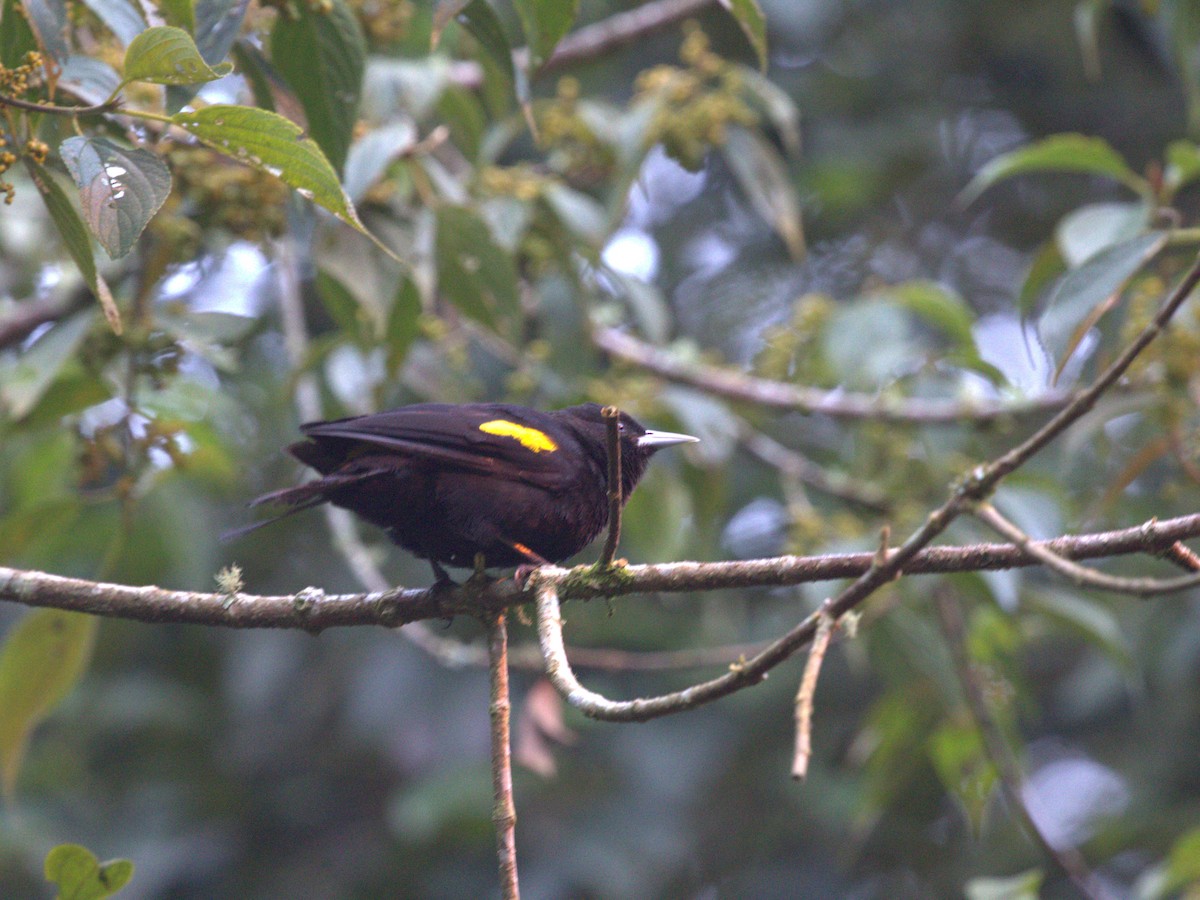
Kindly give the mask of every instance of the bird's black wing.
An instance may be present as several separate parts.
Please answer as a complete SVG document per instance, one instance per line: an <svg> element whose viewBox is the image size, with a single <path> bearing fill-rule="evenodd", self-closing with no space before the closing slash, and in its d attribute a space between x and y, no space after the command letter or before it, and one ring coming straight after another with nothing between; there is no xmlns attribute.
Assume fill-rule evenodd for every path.
<svg viewBox="0 0 1200 900"><path fill-rule="evenodd" d="M414 459L428 460L456 470L517 479L552 491L567 486L574 468L569 462L575 450L575 442L549 416L502 405L482 404L418 404L380 413L300 426L303 434L318 445L306 453L303 444L296 455L313 466L323 454L322 462L338 464L381 450Z"/></svg>

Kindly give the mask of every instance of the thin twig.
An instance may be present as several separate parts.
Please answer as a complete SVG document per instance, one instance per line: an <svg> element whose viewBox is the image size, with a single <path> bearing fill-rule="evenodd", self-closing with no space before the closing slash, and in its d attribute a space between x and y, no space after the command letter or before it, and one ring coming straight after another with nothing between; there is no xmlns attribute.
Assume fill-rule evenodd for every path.
<svg viewBox="0 0 1200 900"><path fill-rule="evenodd" d="M623 500L622 468L620 434L620 410L614 406L605 406L601 412L606 424L607 473L609 512L609 527L598 565L604 567L610 566L613 562L620 537Z"/></svg>
<svg viewBox="0 0 1200 900"><path fill-rule="evenodd" d="M1175 542L1162 553L1163 558L1174 563L1185 570L1192 572L1200 571L1200 556L1180 542Z"/></svg>
<svg viewBox="0 0 1200 900"><path fill-rule="evenodd" d="M1005 799L1031 841L1039 847L1043 854L1067 876L1087 898L1103 897L1103 892L1083 858L1073 849L1055 847L1044 835L1025 802L1022 794L1023 776L1006 740L988 705L986 694L967 650L967 635L960 604L946 589L935 591L936 606L940 625L953 659L956 673L982 741L985 753L995 769Z"/></svg>
<svg viewBox="0 0 1200 900"><path fill-rule="evenodd" d="M114 98L99 104L88 106L66 107L49 104L38 103L0 94L0 106L8 106L34 112L70 116L86 116L102 114L114 110L119 104L119 100Z"/></svg>
<svg viewBox="0 0 1200 900"><path fill-rule="evenodd" d="M995 531L1038 559L1049 568L1068 578L1077 585L1143 597L1148 597L1181 591L1200 585L1200 572L1171 579L1133 578L1109 575L1078 564L1057 555L1043 546L1039 546L1017 526L1006 518L992 504L982 503L975 506L974 513L977 518Z"/></svg>
<svg viewBox="0 0 1200 900"><path fill-rule="evenodd" d="M607 354L672 381L697 387L707 393L772 409L821 414L836 418L930 425L981 425L1013 417L1030 415L1063 408L1073 395L1054 390L1027 400L996 401L910 398L897 398L836 390L828 390L755 377L729 367L684 360L663 349L614 328L598 327L592 331L593 343Z"/></svg>
<svg viewBox="0 0 1200 900"><path fill-rule="evenodd" d="M516 812L513 794L510 721L511 705L509 689L507 649L507 631L504 611L483 617L488 642L490 685L491 758L494 802L492 818L496 834L497 856L503 900L519 900L515 839Z"/></svg>
<svg viewBox="0 0 1200 900"><path fill-rule="evenodd" d="M796 727L796 736L791 777L797 781L805 781L812 752L811 739L811 729L815 692L822 664L837 623L827 615L819 615L817 629L813 639L794 704Z"/></svg>

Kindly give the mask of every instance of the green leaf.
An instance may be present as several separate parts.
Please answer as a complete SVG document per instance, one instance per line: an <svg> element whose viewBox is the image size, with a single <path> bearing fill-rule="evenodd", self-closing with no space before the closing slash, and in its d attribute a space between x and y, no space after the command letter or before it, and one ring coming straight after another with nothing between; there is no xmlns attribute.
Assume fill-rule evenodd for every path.
<svg viewBox="0 0 1200 900"><path fill-rule="evenodd" d="M455 14L455 20L473 36L490 59L508 79L510 84L516 84L516 76L513 64L512 49L501 22L492 8L485 0L472 0Z"/></svg>
<svg viewBox="0 0 1200 900"><path fill-rule="evenodd" d="M579 0L514 0L514 5L519 16L529 49L530 71L536 71L549 59L560 40L567 34L574 22L578 11Z"/></svg>
<svg viewBox="0 0 1200 900"><path fill-rule="evenodd" d="M102 61L77 54L71 57L64 63L58 86L89 104L100 104L118 91L120 86L120 77L115 69Z"/></svg>
<svg viewBox="0 0 1200 900"><path fill-rule="evenodd" d="M1005 877L983 877L972 879L965 884L964 891L967 900L1038 900L1044 875L1041 869L1032 869L1016 875Z"/></svg>
<svg viewBox="0 0 1200 900"><path fill-rule="evenodd" d="M768 53L766 33L766 20L757 0L720 0L721 4L733 15L755 52L761 70L765 71L768 63Z"/></svg>
<svg viewBox="0 0 1200 900"><path fill-rule="evenodd" d="M799 203L784 164L773 146L755 132L736 127L730 129L723 151L725 158L744 193L757 213L771 226L783 241L794 261L801 259L805 253L805 242Z"/></svg>
<svg viewBox="0 0 1200 900"><path fill-rule="evenodd" d="M438 0L431 19L431 50L436 50L444 30L449 21L456 18L468 4L471 0Z"/></svg>
<svg viewBox="0 0 1200 900"><path fill-rule="evenodd" d="M141 11L127 0L84 0L85 5L94 12L123 45L127 46L148 26Z"/></svg>
<svg viewBox="0 0 1200 900"><path fill-rule="evenodd" d="M241 30L249 0L195 0L193 7L195 22L194 27L188 30L194 34L196 44L201 56L208 65L215 66L225 60ZM199 92L200 84L192 85L168 85L166 92L166 110L168 114L174 114L184 107Z"/></svg>
<svg viewBox="0 0 1200 900"><path fill-rule="evenodd" d="M26 165L34 182L69 253L100 304L107 320L114 333L122 334L122 325L115 299L102 275L98 272L88 230L79 213L65 190L48 170L27 157Z"/></svg>
<svg viewBox="0 0 1200 900"><path fill-rule="evenodd" d="M1177 839L1172 847L1168 857L1166 883L1164 893L1169 893L1190 886L1200 886L1200 827L1187 831Z"/></svg>
<svg viewBox="0 0 1200 900"><path fill-rule="evenodd" d="M22 759L32 730L51 712L73 687L88 664L99 619L84 614L53 609L37 609L24 616L9 632L0 651L0 777L5 795L11 799Z"/></svg>
<svg viewBox="0 0 1200 900"><path fill-rule="evenodd" d="M347 194L354 203L360 202L367 192L380 178L395 159L411 150L418 138L417 128L414 122L406 116L401 116L398 120L370 132L351 146L344 167L343 184Z"/></svg>
<svg viewBox="0 0 1200 900"><path fill-rule="evenodd" d="M366 43L356 17L343 0L331 0L327 11L314 11L309 3L290 4L280 16L271 34L271 58L275 67L295 93L304 109L308 131L337 171L344 165L358 113L366 55Z"/></svg>
<svg viewBox="0 0 1200 900"><path fill-rule="evenodd" d="M1097 253L1115 244L1132 238L1146 231L1150 223L1151 207L1143 202L1126 203L1105 203L1087 204L1071 212L1060 221L1055 232L1059 248L1069 268L1075 268Z"/></svg>
<svg viewBox="0 0 1200 900"><path fill-rule="evenodd" d="M419 325L422 308L420 293L415 281L403 274L388 315L385 338L388 372L395 374L405 359L410 348L419 334Z"/></svg>
<svg viewBox="0 0 1200 900"><path fill-rule="evenodd" d="M968 305L956 294L933 282L927 281L910 281L887 288L884 293L941 331L958 347L975 347L972 329L975 323L975 315Z"/></svg>
<svg viewBox="0 0 1200 900"><path fill-rule="evenodd" d="M189 85L216 80L232 71L232 65L224 62L212 68L203 58L192 38L185 30L171 26L157 26L142 32L128 47L125 58L123 83L139 81L170 85Z"/></svg>
<svg viewBox="0 0 1200 900"><path fill-rule="evenodd" d="M1021 287L1018 298L1018 309L1022 316L1028 316L1032 314L1040 298L1049 285L1061 276L1066 268L1065 263L1055 241L1047 241L1035 255Z"/></svg>
<svg viewBox="0 0 1200 900"><path fill-rule="evenodd" d="M196 15L193 0L159 0L159 6L166 24L172 26L180 28L190 33L194 33L196 26Z"/></svg>
<svg viewBox="0 0 1200 900"><path fill-rule="evenodd" d="M1171 196L1183 187L1200 178L1200 145L1188 140L1178 140L1169 144L1166 151L1166 166L1164 174L1164 184Z"/></svg>
<svg viewBox="0 0 1200 900"><path fill-rule="evenodd" d="M72 360L92 325L94 314L89 310L64 319L40 337L27 349L0 370L0 408L11 418L20 420L34 409L64 366Z"/></svg>
<svg viewBox="0 0 1200 900"><path fill-rule="evenodd" d="M215 105L196 110L174 114L172 121L190 133L201 142L241 162L279 178L307 199L324 208L361 233L367 234L338 180L337 175L317 144L295 123L275 113L243 106Z"/></svg>
<svg viewBox="0 0 1200 900"><path fill-rule="evenodd" d="M31 27L40 49L55 61L60 63L70 55L70 49L66 41L67 23L66 4L59 0L21 0L27 22ZM7 17L5 21L5 29L8 23Z"/></svg>
<svg viewBox="0 0 1200 900"><path fill-rule="evenodd" d="M469 209L447 205L437 209L436 256L439 292L446 297L464 314L495 328L502 319L515 317L519 308L516 271L512 258L495 243L485 223Z"/></svg>
<svg viewBox="0 0 1200 900"><path fill-rule="evenodd" d="M3 0L3 4L0 8L0 65L12 69L22 64L25 54L39 49L39 44L26 17L20 12L20 0Z"/></svg>
<svg viewBox="0 0 1200 900"><path fill-rule="evenodd" d="M1059 134L999 156L984 165L959 196L959 203L964 206L974 202L985 190L1004 179L1030 172L1067 172L1107 176L1143 195L1151 194L1149 184L1130 168L1123 157L1103 139L1079 134Z"/></svg>
<svg viewBox="0 0 1200 900"><path fill-rule="evenodd" d="M1044 346L1057 363L1059 371L1087 332L1110 307L1131 278L1166 245L1167 236L1163 232L1152 232L1112 246L1094 256L1082 265L1066 274L1051 295L1038 323L1038 334Z"/></svg>
<svg viewBox="0 0 1200 900"><path fill-rule="evenodd" d="M1114 663L1123 668L1129 668L1133 661L1130 647L1121 623L1113 612L1102 603L1071 592L1053 589L1034 591L1027 596L1030 606L1058 624L1074 631L1095 647L1102 650Z"/></svg>
<svg viewBox="0 0 1200 900"><path fill-rule="evenodd" d="M59 149L61 157L79 189L85 221L111 258L118 259L127 254L150 220L166 200L171 188L171 176L168 167L156 154L140 148L126 149L107 139L75 136L63 141Z"/></svg>
<svg viewBox="0 0 1200 900"><path fill-rule="evenodd" d="M928 752L934 768L947 791L960 805L976 838L980 837L987 805L997 778L996 770L987 758L978 729L947 721L931 735L928 744Z"/></svg>
<svg viewBox="0 0 1200 900"><path fill-rule="evenodd" d="M47 880L57 885L59 900L102 900L117 893L132 879L134 866L130 860L124 859L111 860L101 864L96 856L88 849L79 845L63 844L53 848L45 858L44 873Z"/></svg>

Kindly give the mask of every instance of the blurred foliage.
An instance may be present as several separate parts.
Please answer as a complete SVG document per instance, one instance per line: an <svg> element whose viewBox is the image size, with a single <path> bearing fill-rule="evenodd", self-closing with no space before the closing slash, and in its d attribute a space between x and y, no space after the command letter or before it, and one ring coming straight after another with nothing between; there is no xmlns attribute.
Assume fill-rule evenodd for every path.
<svg viewBox="0 0 1200 900"><path fill-rule="evenodd" d="M594 348L592 328L622 327L675 355L791 383L894 400L1015 401L1083 383L1125 346L1199 247L1200 88L1195 4L914 0L911 4L732 2L598 54L553 56L574 30L627 8L621 3L166 0L153 8L123 0L0 2L0 94L38 104L118 107L73 118L5 105L0 113L0 565L198 590L227 589L236 561L249 592L360 589L319 515L310 512L222 547L216 536L246 519L242 501L296 477L278 449L295 437L298 394L331 418L422 400L507 400L551 408L587 399L619 404L643 421L700 435L704 443L656 463L628 507L621 554L636 562L876 549L881 526L906 535L964 472L1032 431L1030 418L921 427L769 411L657 379ZM458 896L495 892L484 672L441 665L395 633L240 633L105 620L79 685L92 634L77 635L51 668L8 661L56 649L27 637L61 615L4 608L0 685L0 750L16 787L0 821L0 896L51 896L48 853L99 878L106 866L70 840L137 863L123 897ZM533 672L514 675L518 721L541 772L517 771L518 851L528 896L1072 896L1005 807L923 578L900 581L867 605L858 637L834 643L817 692L813 763L805 785L787 780L797 660L760 686L697 712L632 728L594 723L567 711L560 731ZM1192 596L1141 602L1079 590L1040 570L962 575L943 581L966 610L966 648L999 728L1029 777L1024 799L1053 844L1078 848L1115 895L1159 898L1199 891L1200 608ZM1197 511L1200 314L1191 305L1090 414L1001 488L994 503L1033 537L1117 527ZM771 638L816 607L829 585L569 606L568 639L583 647L685 651ZM587 671L595 688L623 698L687 685L695 672ZM747 451L759 432L862 496L829 491ZM425 584L428 569L368 533L369 551L395 583ZM477 643L478 625L462 620L436 634ZM947 539L975 543L990 535L963 519ZM1146 574L1155 562L1123 559L1105 570Z"/></svg>

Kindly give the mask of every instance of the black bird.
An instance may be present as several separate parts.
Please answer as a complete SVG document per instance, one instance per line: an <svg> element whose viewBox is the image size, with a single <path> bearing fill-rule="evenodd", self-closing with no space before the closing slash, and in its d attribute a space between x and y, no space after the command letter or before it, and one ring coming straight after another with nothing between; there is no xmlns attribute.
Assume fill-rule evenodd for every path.
<svg viewBox="0 0 1200 900"><path fill-rule="evenodd" d="M323 476L299 486L271 492L251 502L293 506L285 515L329 501L384 529L395 543L431 563L439 582L449 579L441 564L472 568L479 553L489 568L562 561L586 547L607 526L609 515L606 423L599 404L589 403L547 413L509 404L456 404L424 403L375 414L301 425L306 440L291 445L288 452ZM655 452L664 447L699 440L693 436L648 430L623 412L619 419L622 497L627 500Z"/></svg>

